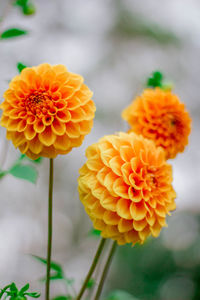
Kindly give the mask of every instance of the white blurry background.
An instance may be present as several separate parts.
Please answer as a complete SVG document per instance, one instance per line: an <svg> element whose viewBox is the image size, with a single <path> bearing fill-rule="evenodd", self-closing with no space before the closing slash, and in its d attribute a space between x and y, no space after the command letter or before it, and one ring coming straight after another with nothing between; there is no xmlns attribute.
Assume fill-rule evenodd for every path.
<svg viewBox="0 0 200 300"><path fill-rule="evenodd" d="M87 234L91 225L78 198L77 187L78 170L85 160L84 154L86 147L103 135L126 129L126 125L121 119L121 111L130 102L134 95L141 92L147 77L155 70L160 70L175 84L175 91L186 105L192 116L193 127L189 145L184 153L179 155L172 163L174 168L174 186L177 193L177 210L186 210L198 212L200 208L200 150L199 124L200 110L199 88L200 84L200 2L196 0L171 0L167 1L153 0L144 1L132 0L72 0L38 0L34 2L37 8L36 14L32 16L23 16L18 8L12 7L1 24L1 31L13 27L18 27L29 30L29 34L22 37L0 41L0 88L1 102L3 93L8 88L8 81L17 74L16 63L20 61L30 66L46 62L53 64L63 63L71 71L83 75L88 86L93 90L97 111L93 130L86 138L82 146L65 156L60 156L55 160L54 215L53 259L63 264L67 275L76 279L76 287L78 287L86 272L96 247L97 240L89 238ZM46 253L47 196L48 190L48 160L44 159L43 163L38 167L39 175L36 185L14 178L9 175L0 181L0 288L12 281L20 285L30 282L37 291L42 288L37 279L45 272L45 268L29 255L34 254L45 257ZM6 170L19 155L11 143L5 141L5 130L0 128L0 167ZM175 231L165 239L165 243L172 245L176 239L188 242L195 237L195 219L188 220ZM0 5L0 16L4 15L8 0L1 0ZM53 294L61 293L63 286L53 283Z"/></svg>

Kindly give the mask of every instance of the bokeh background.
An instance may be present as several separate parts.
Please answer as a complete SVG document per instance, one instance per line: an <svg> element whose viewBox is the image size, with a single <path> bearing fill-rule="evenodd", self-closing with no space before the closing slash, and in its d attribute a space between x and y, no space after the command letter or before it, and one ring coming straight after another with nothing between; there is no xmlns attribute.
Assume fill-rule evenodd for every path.
<svg viewBox="0 0 200 300"><path fill-rule="evenodd" d="M29 66L47 62L53 64L64 63L70 71L82 74L85 78L86 84L93 90L97 111L93 129L79 149L75 149L69 154L55 159L54 216L53 259L61 264L69 278L74 278L75 289L78 290L87 271L100 238L89 235L91 224L79 200L77 189L78 170L85 161L84 153L87 146L96 141L103 135L127 129L127 125L121 120L121 111L144 87L147 77L155 70L161 70L169 81L173 82L175 91L186 105L193 119L193 126L189 145L185 152L172 161L174 173L174 186L177 193L177 210L168 221L169 227L163 230L161 236L155 240L150 240L143 246L126 246L118 248L104 291L102 299L129 299L121 292L107 296L113 290L122 290L133 295L130 299L147 300L200 300L200 184L200 122L200 101L199 97L200 77L200 0L171 0L167 1L153 0L144 1L132 0L41 0L33 1L36 7L36 14L29 16L24 16L18 7L9 6L9 0L1 0L0 5L0 32L9 28L17 27L28 30L28 34L14 39L0 40L0 91L1 99L10 79L17 74L16 64L20 61ZM7 175L0 182L0 288L13 281L21 286L29 281L33 290L44 292L44 286L39 280L45 273L45 267L33 258L31 254L46 257L46 241L48 174L48 160L44 159L37 167L39 175L36 185ZM6 142L5 130L0 128L0 169L7 169L21 155L10 142ZM66 293L65 286L59 280L52 282L52 296Z"/></svg>

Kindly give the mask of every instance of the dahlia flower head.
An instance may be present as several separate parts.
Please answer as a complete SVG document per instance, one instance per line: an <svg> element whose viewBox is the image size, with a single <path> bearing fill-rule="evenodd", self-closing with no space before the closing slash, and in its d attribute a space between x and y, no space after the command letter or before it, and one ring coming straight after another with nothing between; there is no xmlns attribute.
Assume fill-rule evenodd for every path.
<svg viewBox="0 0 200 300"><path fill-rule="evenodd" d="M95 105L91 99L92 93L88 87L84 84L84 80L82 76L69 72L64 65L56 65L42 64L38 66L23 69L21 73L12 79L9 85L9 89L4 93L4 100L0 107L3 111L1 119L1 125L7 129L7 138L12 141L15 147L32 159L36 159L41 156L50 158L54 158L59 154L66 154L74 147L80 146L86 134L90 132L92 127L95 110Z"/></svg>
<svg viewBox="0 0 200 300"><path fill-rule="evenodd" d="M132 102L122 113L122 118L127 121L130 126L129 132L132 131L138 134L142 134L146 138L153 140L157 146L161 146L165 151L167 159L174 158L179 152L183 152L188 143L188 139L191 129L191 119L188 112L186 110L184 104L180 101L178 97L169 90L164 90L158 87L151 89L145 89L141 96L136 97Z"/></svg>
<svg viewBox="0 0 200 300"><path fill-rule="evenodd" d="M84 206L86 211L93 223L94 228L101 231L101 235L105 238L110 238L117 241L118 244L132 243L132 245L138 242L142 244L148 236L158 237L162 227L166 225L166 217L176 206L174 201L176 196L175 192L172 186L172 167L166 162L164 150L160 147L156 147L153 141L147 139L134 133L118 133L120 134L106 136L102 138L96 143L88 147L86 151L87 161L80 170L80 177L78 178L80 199Z"/></svg>

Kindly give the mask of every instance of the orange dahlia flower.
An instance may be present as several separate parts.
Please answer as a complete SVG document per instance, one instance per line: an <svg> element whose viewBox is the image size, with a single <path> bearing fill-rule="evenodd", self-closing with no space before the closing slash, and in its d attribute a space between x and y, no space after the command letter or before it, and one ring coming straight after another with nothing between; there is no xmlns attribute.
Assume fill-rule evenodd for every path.
<svg viewBox="0 0 200 300"><path fill-rule="evenodd" d="M53 158L60 154L66 154L74 147L80 146L83 140L85 135L89 133L92 127L95 109L95 105L91 99L92 93L88 87L83 83L84 79L79 75L68 72L65 66L61 65L52 66L48 64L42 64L36 67L26 68L10 82L9 88L4 94L4 102L0 105L3 112L1 119L1 125L7 129L7 138L13 141L14 146L19 148L21 152L33 159L43 156Z"/></svg>
<svg viewBox="0 0 200 300"><path fill-rule="evenodd" d="M142 135L147 138L153 140L157 146L163 147L166 153L166 159L174 158L178 152L183 152L185 147L188 143L188 139L191 129L191 119L183 103L181 103L178 97L170 91L165 91L160 88L156 88L154 89L147 89L128 106L122 113L123 119L127 121L131 128L130 130Z"/></svg>
<svg viewBox="0 0 200 300"><path fill-rule="evenodd" d="M120 133L116 135L105 136L86 150L87 161L80 170L79 185L79 189L80 199L92 221L95 228L101 231L102 237L114 239L120 244L131 243L134 245L136 242L143 243L149 235L156 237L158 236L162 227L166 225L165 220L168 213L176 207L174 200L176 196L172 186L172 169L170 165L166 163L164 151L161 147L156 147L153 142L133 133Z"/></svg>

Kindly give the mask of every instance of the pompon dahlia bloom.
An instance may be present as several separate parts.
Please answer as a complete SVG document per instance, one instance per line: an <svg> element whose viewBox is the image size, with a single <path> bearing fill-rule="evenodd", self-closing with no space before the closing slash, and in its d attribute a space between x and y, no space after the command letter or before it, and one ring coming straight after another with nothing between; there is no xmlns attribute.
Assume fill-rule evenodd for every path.
<svg viewBox="0 0 200 300"><path fill-rule="evenodd" d="M4 102L0 105L3 112L1 119L1 125L7 129L7 138L13 141L14 146L19 148L21 152L33 159L43 156L53 158L60 154L66 154L74 147L80 146L83 140L85 135L89 133L92 127L95 109L95 105L91 99L92 93L88 87L83 83L84 79L79 75L68 72L65 66L61 65L52 66L48 64L42 64L36 67L26 68L10 82L9 88L4 94Z"/></svg>
<svg viewBox="0 0 200 300"><path fill-rule="evenodd" d="M183 103L181 103L178 97L170 91L165 91L160 88L153 89L145 89L141 96L136 97L133 101L122 113L123 119L127 121L131 127L130 131L133 131L138 134L141 134L145 137L154 141L156 145L164 148L167 159L175 157L179 152L183 152L185 147L188 143L188 139L191 129L191 119L188 112L186 111Z"/></svg>
<svg viewBox="0 0 200 300"><path fill-rule="evenodd" d="M84 206L86 211L93 222L94 227L98 230L100 230L103 237L115 240L120 244L131 243L134 245L136 242L143 243L149 235L156 237L158 236L162 227L166 225L165 219L167 214L176 207L174 200L176 196L172 186L172 170L170 165L166 163L164 151L161 147L156 147L153 142L133 133L120 133L116 135L105 136L86 150L87 161L80 170L79 185L79 189L80 199Z"/></svg>

